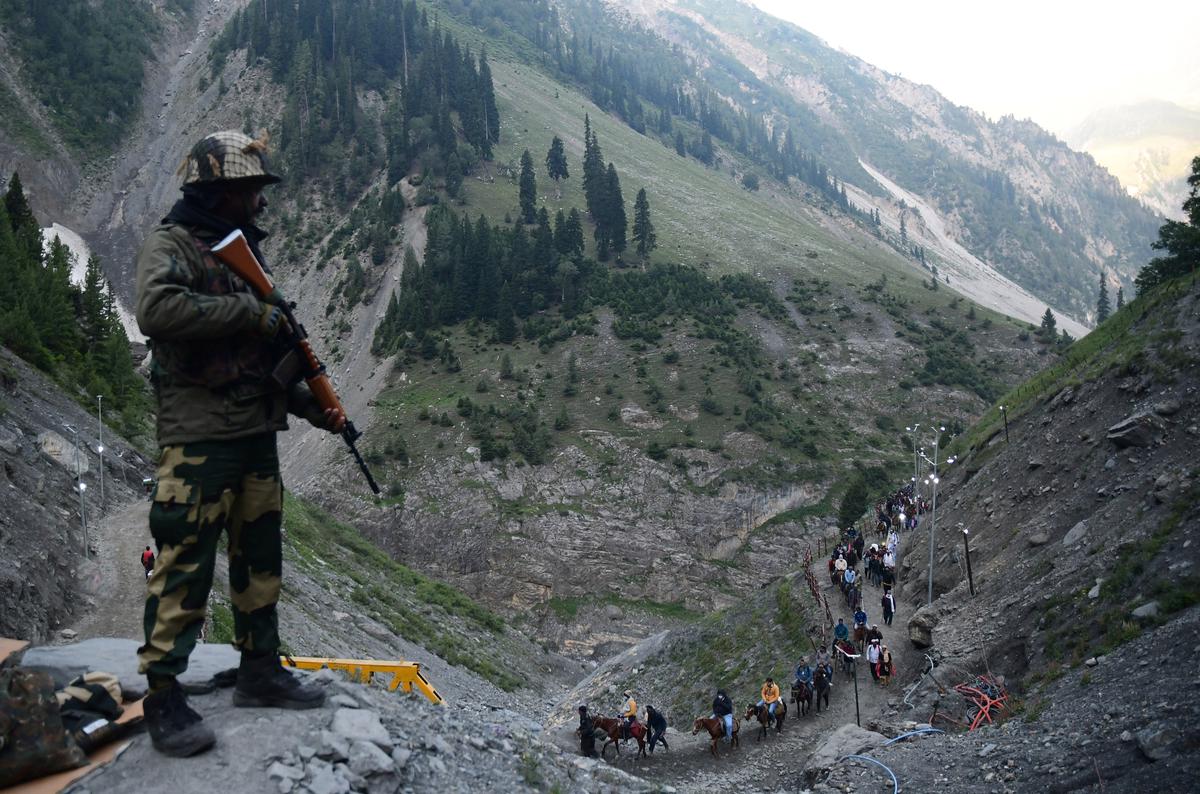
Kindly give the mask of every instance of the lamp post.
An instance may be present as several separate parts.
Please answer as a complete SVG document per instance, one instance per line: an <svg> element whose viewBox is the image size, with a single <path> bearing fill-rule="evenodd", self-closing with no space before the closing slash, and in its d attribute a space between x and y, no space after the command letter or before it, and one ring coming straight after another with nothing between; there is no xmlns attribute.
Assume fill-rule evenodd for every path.
<svg viewBox="0 0 1200 794"><path fill-rule="evenodd" d="M98 405L98 442L97 449L99 461L99 507L100 513L102 516L105 508L104 491L104 471L103 454L104 450L103 441L102 404L102 395L97 395Z"/></svg>
<svg viewBox="0 0 1200 794"><path fill-rule="evenodd" d="M935 475L930 475L926 481L932 488L932 510L929 534L929 559L927 604L932 604L933 594L934 539L936 521L937 487L940 479Z"/></svg>
<svg viewBox="0 0 1200 794"><path fill-rule="evenodd" d="M847 653L840 645L834 644L834 648L850 661L854 685L856 706L856 722L861 728L861 720L858 689L857 684L857 662L862 654L855 654Z"/></svg>
<svg viewBox="0 0 1200 794"><path fill-rule="evenodd" d="M1006 442L1006 446L1009 442L1009 433L1007 415L1007 410L1004 405L1000 405L999 410L1003 418L1004 423Z"/></svg>
<svg viewBox="0 0 1200 794"><path fill-rule="evenodd" d="M933 596L934 537L936 521L937 487L940 480L937 473L940 438L940 433L945 432L945 426L939 426L935 428L938 432L934 439L934 456L932 462L932 473L926 481L932 486L932 496L931 515L929 535L929 558L927 603L931 605Z"/></svg>
<svg viewBox="0 0 1200 794"><path fill-rule="evenodd" d="M82 473L82 453L79 448L78 441L78 432L74 426L69 424L64 424L63 427L73 433L74 440L73 451L76 457L76 485L80 499L80 507L81 529L83 540L83 548L85 559L90 557L88 535L86 519L86 507L85 498L86 484L83 480Z"/></svg>
<svg viewBox="0 0 1200 794"><path fill-rule="evenodd" d="M916 497L919 479L919 473L918 468L919 464L917 438L917 432L920 426L919 424L914 424L913 426L904 428L912 435L912 443L914 455L914 474L912 479L914 491L914 498Z"/></svg>
<svg viewBox="0 0 1200 794"><path fill-rule="evenodd" d="M975 592L973 584L973 577L970 557L969 542L969 530L964 527L962 531L963 537L969 585L971 595L974 596Z"/></svg>

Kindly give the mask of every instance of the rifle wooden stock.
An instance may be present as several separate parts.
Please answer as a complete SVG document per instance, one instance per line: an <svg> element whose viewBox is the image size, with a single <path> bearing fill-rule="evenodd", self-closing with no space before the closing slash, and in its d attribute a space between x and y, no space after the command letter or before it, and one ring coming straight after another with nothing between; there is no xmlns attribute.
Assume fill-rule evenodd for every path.
<svg viewBox="0 0 1200 794"><path fill-rule="evenodd" d="M244 281L262 298L271 294L275 287L274 283L258 261L241 230L235 230L211 248L214 255Z"/></svg>
<svg viewBox="0 0 1200 794"><path fill-rule="evenodd" d="M274 282L258 260L241 230L235 230L211 248L212 253L235 274L249 285L259 297L265 299L275 291ZM318 405L322 410L335 409L345 417L345 410L322 363L316 355L307 337L306 331L296 320L288 304L284 302L281 306L291 327L295 346L303 362L304 378ZM366 478L373 492L379 494L380 490L354 443L361 435L347 416L345 426L341 434Z"/></svg>

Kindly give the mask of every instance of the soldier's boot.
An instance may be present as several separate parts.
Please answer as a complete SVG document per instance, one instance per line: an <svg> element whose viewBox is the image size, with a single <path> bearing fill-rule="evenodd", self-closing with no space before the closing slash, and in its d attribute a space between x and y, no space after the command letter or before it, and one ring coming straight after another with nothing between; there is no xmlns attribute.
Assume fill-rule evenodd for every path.
<svg viewBox="0 0 1200 794"><path fill-rule="evenodd" d="M237 682L233 696L234 705L240 707L272 707L299 710L317 708L324 704L325 696L323 689L315 685L303 685L299 679L283 668L277 654L264 654L254 655L243 653L238 671Z"/></svg>
<svg viewBox="0 0 1200 794"><path fill-rule="evenodd" d="M151 691L143 701L144 718L154 749L165 755L175 757L188 757L202 752L213 746L216 740L214 732L204 724L202 717L191 709L180 685L173 681L170 685Z"/></svg>

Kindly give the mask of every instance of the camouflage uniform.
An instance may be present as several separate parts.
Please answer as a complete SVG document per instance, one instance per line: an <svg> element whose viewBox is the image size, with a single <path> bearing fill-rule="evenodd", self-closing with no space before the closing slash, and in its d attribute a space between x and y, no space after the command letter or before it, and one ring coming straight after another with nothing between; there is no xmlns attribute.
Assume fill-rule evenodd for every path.
<svg viewBox="0 0 1200 794"><path fill-rule="evenodd" d="M203 624L220 534L228 533L229 574L236 646L244 651L273 654L279 647L276 606L281 586L282 485L274 433L286 429L289 411L323 427L324 416L303 383L279 383L270 376L287 346L256 333L263 305L247 285L214 257L209 248L221 234L204 226L181 223L173 214L150 234L137 257L137 318L154 351L151 375L157 402L157 437L161 450L149 522L159 559L149 581L144 620L146 642L139 650L140 670L154 681L177 676L184 671ZM249 138L238 133L219 133L200 142L187 157L185 184L263 174L267 169Z"/></svg>

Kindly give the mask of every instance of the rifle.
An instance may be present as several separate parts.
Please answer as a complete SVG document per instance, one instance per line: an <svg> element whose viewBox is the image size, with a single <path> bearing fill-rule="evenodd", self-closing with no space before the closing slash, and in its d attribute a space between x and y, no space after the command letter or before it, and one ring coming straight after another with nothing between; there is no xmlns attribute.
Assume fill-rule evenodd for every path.
<svg viewBox="0 0 1200 794"><path fill-rule="evenodd" d="M283 311L292 331L291 336L307 384L322 410L337 409L345 416L345 411L326 372L326 368L313 351L306 330L297 321L292 311L294 304L280 299L277 304ZM212 253L253 289L260 299L267 300L276 290L274 283L254 254L241 230L236 230L211 247ZM350 450L373 492L378 495L381 491L356 446L356 441L362 434L348 418L340 434Z"/></svg>

